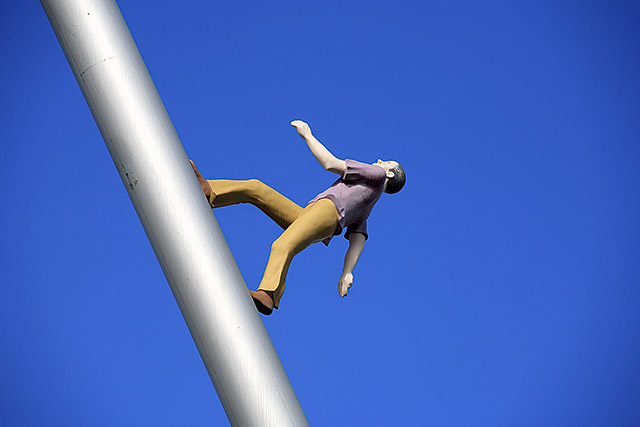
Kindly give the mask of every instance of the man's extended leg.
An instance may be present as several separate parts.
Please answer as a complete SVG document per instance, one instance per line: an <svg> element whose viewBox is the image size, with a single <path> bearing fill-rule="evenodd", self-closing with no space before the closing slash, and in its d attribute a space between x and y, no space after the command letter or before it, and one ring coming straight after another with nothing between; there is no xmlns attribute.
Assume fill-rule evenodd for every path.
<svg viewBox="0 0 640 427"><path fill-rule="evenodd" d="M256 179L244 180L205 180L196 167L194 162L190 160L191 165L211 208L215 208L243 203L251 203L260 209L285 230L302 212L303 208L270 187Z"/></svg>
<svg viewBox="0 0 640 427"><path fill-rule="evenodd" d="M258 180L254 179L248 180L207 180L215 196L211 205L214 208L243 203L249 203L259 208L281 227L285 230L302 213L303 208L298 205L272 188Z"/></svg>
<svg viewBox="0 0 640 427"><path fill-rule="evenodd" d="M298 217L272 245L269 260L257 292L262 291L273 298L273 308L278 308L280 300L284 292L287 272L293 257L311 244L333 235L338 225L339 217L334 203L327 199L322 199L317 202L308 205ZM268 299L263 305L269 306Z"/></svg>

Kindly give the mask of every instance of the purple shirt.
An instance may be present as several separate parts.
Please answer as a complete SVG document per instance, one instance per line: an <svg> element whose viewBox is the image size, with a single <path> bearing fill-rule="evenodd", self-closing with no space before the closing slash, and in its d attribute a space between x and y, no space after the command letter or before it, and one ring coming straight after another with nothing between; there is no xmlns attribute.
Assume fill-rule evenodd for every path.
<svg viewBox="0 0 640 427"><path fill-rule="evenodd" d="M336 207L339 217L338 226L334 235L339 235L346 226L347 230L344 237L348 239L351 233L358 232L368 238L366 221L371 212L373 207L382 194L386 177L386 171L379 166L367 164L349 159L345 161L346 167L344 175L333 183L330 188L316 196L309 203L315 202L321 199L330 199ZM327 246L333 236L322 241Z"/></svg>

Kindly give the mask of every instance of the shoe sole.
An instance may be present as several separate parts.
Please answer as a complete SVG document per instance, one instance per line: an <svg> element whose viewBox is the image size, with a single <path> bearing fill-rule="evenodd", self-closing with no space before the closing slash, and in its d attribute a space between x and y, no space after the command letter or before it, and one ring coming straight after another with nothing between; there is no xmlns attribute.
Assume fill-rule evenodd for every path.
<svg viewBox="0 0 640 427"><path fill-rule="evenodd" d="M273 308L270 308L265 305L260 301L254 298L252 298L256 307L259 312L267 316L271 315L273 311Z"/></svg>

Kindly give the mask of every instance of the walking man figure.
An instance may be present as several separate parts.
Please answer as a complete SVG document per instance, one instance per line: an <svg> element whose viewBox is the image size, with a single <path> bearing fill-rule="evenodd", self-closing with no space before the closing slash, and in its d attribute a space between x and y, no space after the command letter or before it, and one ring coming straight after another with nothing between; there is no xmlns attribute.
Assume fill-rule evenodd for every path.
<svg viewBox="0 0 640 427"><path fill-rule="evenodd" d="M338 174L339 178L325 191L317 195L303 208L270 187L257 180L205 180L191 160L192 166L210 206L216 208L242 203L249 203L259 208L285 231L273 242L268 262L262 279L256 291L249 290L259 312L268 316L278 307L285 288L286 275L293 257L312 244L321 241L327 246L333 236L341 234L346 228L345 237L349 242L343 269L338 285L338 293L344 298L353 283L353 270L363 251L367 234L366 221L383 192L392 194L401 190L405 183L405 172L397 162L379 160L371 165L352 160L342 160L337 158L314 137L307 123L296 120L290 123L296 129L320 164L328 171Z"/></svg>

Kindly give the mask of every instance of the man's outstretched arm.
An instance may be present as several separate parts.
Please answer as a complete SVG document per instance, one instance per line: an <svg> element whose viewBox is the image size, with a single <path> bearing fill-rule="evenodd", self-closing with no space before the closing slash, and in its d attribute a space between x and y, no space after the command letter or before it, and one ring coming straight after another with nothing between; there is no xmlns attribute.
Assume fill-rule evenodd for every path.
<svg viewBox="0 0 640 427"><path fill-rule="evenodd" d="M343 175L346 169L345 161L337 158L321 143L314 137L307 123L300 120L291 121L291 126L295 127L298 133L305 141L313 155L326 170L341 175Z"/></svg>
<svg viewBox="0 0 640 427"><path fill-rule="evenodd" d="M338 290L341 297L346 297L348 290L352 287L353 281L353 270L359 259L364 249L365 241L366 240L365 235L357 232L354 232L349 235L349 247L345 256L343 271L338 285Z"/></svg>

